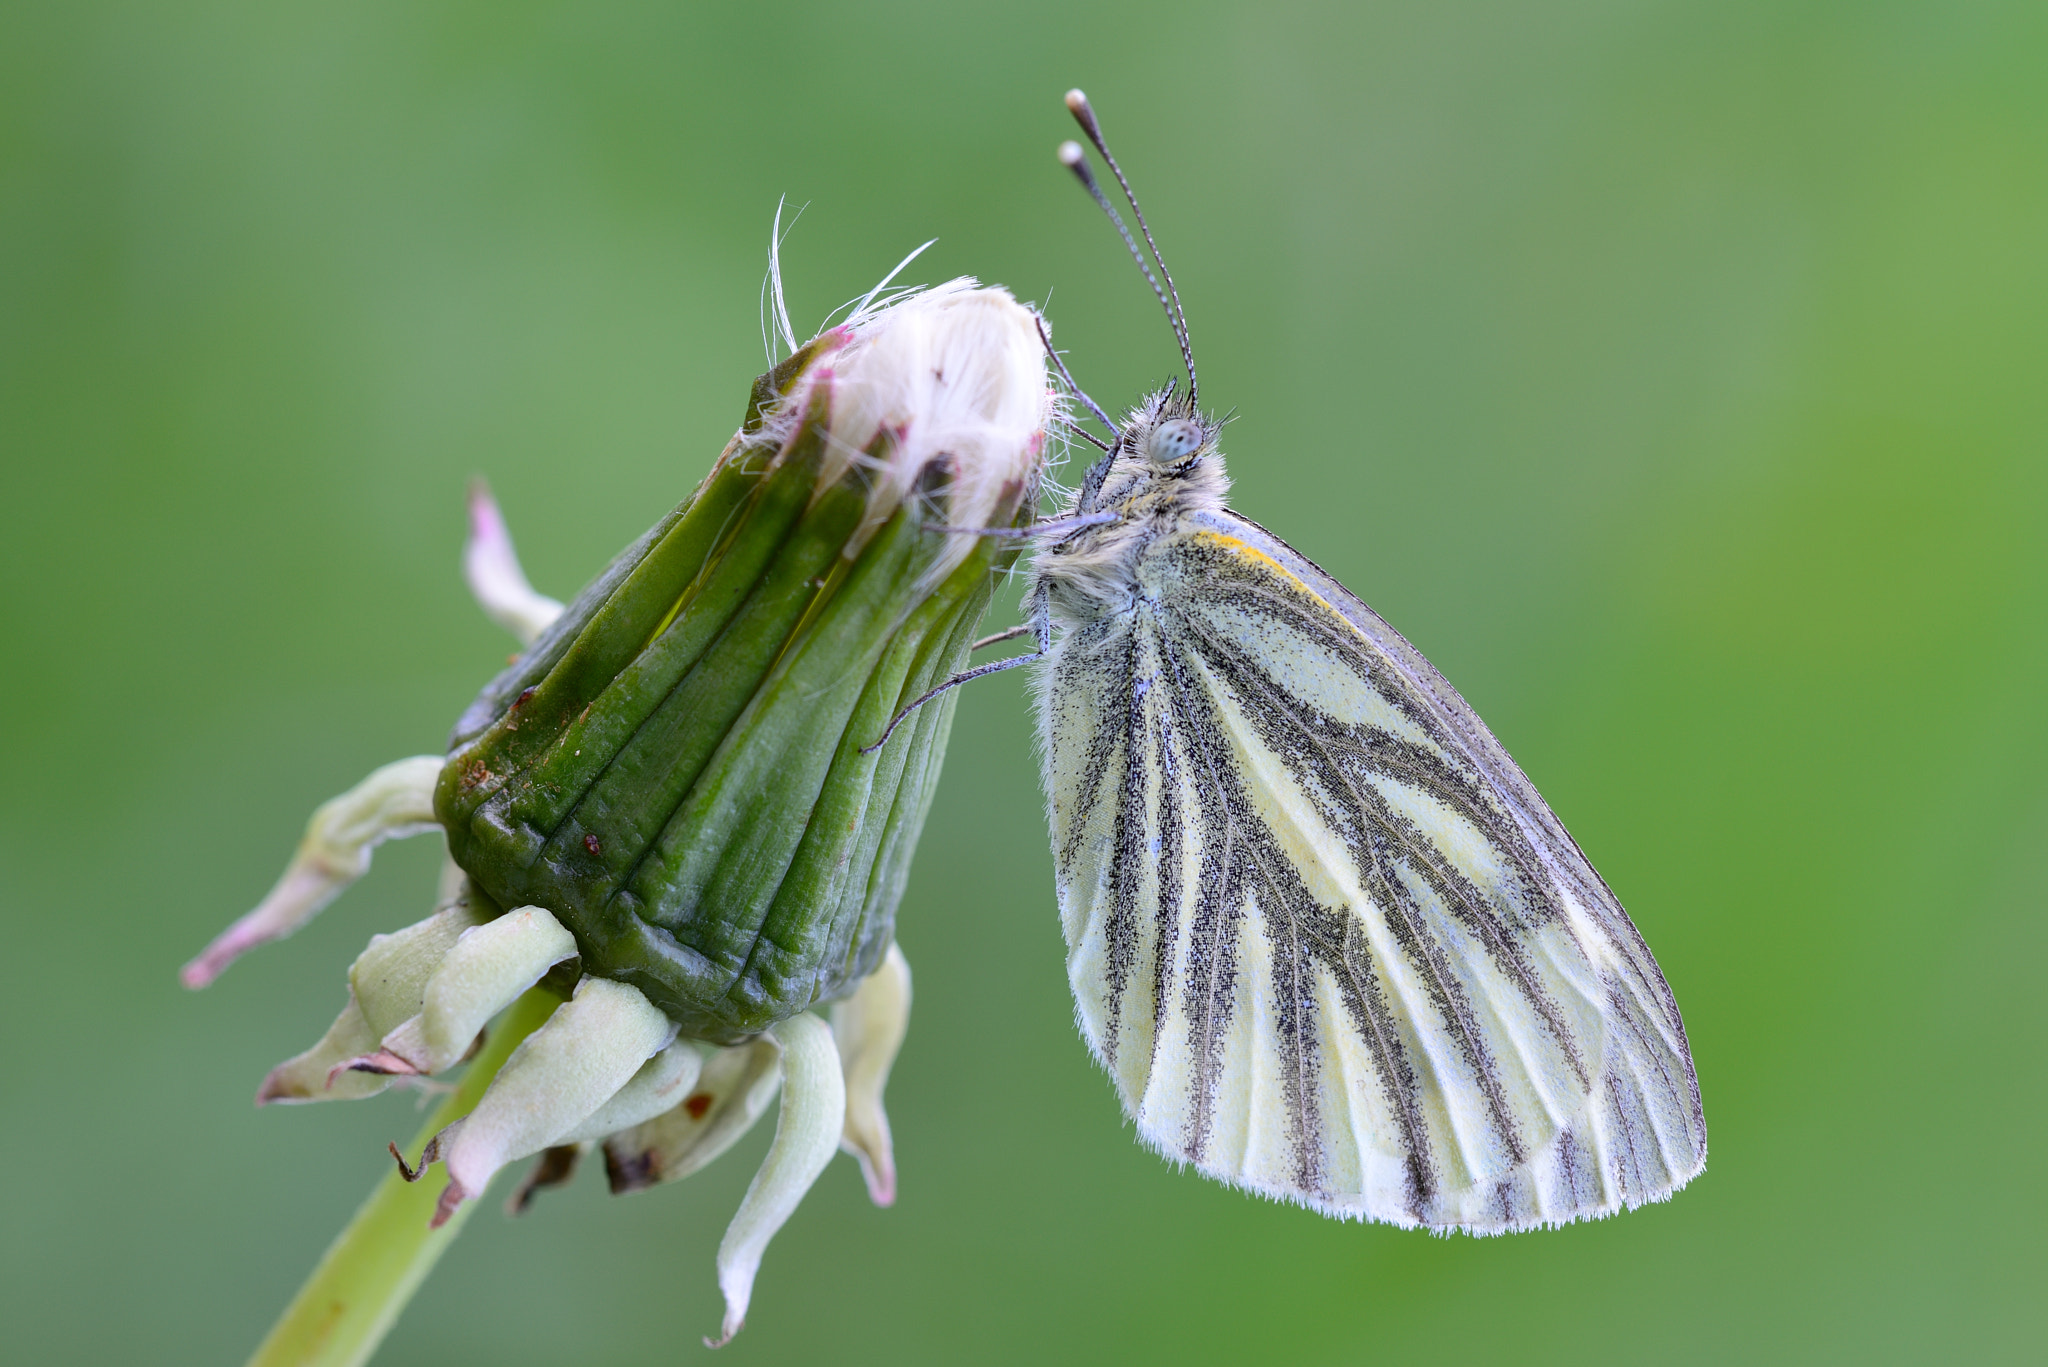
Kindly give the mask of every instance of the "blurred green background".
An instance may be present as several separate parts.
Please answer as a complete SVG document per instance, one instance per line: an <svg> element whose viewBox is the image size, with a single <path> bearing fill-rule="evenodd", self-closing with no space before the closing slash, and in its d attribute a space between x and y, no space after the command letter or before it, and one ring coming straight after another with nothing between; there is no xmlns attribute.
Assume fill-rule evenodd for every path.
<svg viewBox="0 0 2048 1367"><path fill-rule="evenodd" d="M175 968L270 884L312 807L387 759L429 749L509 645L468 603L457 568L464 480L492 478L538 585L564 596L698 480L761 365L757 300L777 197L810 205L785 247L792 311L813 323L930 235L918 279L973 273L1045 301L1084 384L1119 403L1172 370L1169 334L1105 226L1052 159L1067 85L1087 87L1136 177L1183 289L1209 397L1228 407L1237 504L1335 572L1429 653L1507 742L1632 910L1686 1010L1713 1138L1708 1172L1668 1205L1559 1232L1482 1241L1333 1223L1177 1174L1138 1147L1072 1027L1023 686L1011 675L968 696L900 924L920 995L890 1095L904 1182L895 1210L869 1209L851 1161L837 1161L770 1251L734 1362L2038 1362L2044 1328L2043 855L2048 837L2048 6L2021 2L1017 5L16 4L0 7L0 902L9 970L0 1005L0 1342L13 1362L239 1361L416 1124L410 1100L253 1111L254 1083L325 1028L362 941L425 914L437 851L403 844L318 924L191 996ZM767 1135L693 1181L620 1201L592 1174L521 1221L475 1220L388 1341L382 1363L694 1362L719 1317L712 1256Z"/></svg>

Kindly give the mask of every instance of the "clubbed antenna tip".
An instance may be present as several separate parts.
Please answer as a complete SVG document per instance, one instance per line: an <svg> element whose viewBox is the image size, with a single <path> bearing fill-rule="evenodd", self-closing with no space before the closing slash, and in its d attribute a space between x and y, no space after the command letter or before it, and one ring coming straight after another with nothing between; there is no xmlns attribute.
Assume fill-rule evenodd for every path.
<svg viewBox="0 0 2048 1367"><path fill-rule="evenodd" d="M1073 140L1061 142L1057 152L1058 158L1077 178L1099 204L1107 204L1096 181L1082 145Z"/></svg>
<svg viewBox="0 0 2048 1367"><path fill-rule="evenodd" d="M1092 107L1084 93L1079 88L1069 89L1065 96L1065 105L1092 140L1099 139L1100 133Z"/></svg>

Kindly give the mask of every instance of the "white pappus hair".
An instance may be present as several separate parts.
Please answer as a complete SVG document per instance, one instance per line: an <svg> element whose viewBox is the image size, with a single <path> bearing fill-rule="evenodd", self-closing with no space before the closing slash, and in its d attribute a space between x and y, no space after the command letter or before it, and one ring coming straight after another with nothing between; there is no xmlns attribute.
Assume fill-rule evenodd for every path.
<svg viewBox="0 0 2048 1367"><path fill-rule="evenodd" d="M1048 424L1058 416L1057 396L1050 385L1036 314L1003 289L962 277L928 289L903 292L872 307L867 300L851 319L832 330L844 338L809 368L770 421L793 429L822 384L830 387L828 446L818 488L830 488L855 464L872 475L866 517L846 550L851 557L903 503L931 464L942 461L950 472L946 507L933 513L955 527L984 527L1036 479ZM940 578L972 550L973 537L958 536L932 572Z"/></svg>

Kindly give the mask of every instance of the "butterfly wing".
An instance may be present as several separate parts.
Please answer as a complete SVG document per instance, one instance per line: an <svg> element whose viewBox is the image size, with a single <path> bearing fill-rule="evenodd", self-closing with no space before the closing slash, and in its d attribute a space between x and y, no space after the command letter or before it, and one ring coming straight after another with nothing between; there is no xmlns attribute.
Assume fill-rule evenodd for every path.
<svg viewBox="0 0 2048 1367"><path fill-rule="evenodd" d="M1223 511L1192 514L1143 553L1137 608L1084 621L1064 632L1043 681L1041 716L1061 908L1080 1023L1147 1143L1215 1178L1338 1215L1491 1234L1594 1217L1668 1196L1704 1166L1705 1128L1686 1037L1670 990L1623 909L1489 730L1415 649L1326 574L1251 522Z"/></svg>

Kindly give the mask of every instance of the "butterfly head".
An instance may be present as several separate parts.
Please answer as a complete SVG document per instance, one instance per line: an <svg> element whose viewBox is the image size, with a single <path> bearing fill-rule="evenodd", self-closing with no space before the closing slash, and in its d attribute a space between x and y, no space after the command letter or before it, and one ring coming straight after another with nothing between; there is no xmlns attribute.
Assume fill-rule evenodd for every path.
<svg viewBox="0 0 2048 1367"><path fill-rule="evenodd" d="M1220 501L1229 486L1219 440L1224 424L1209 418L1188 404L1185 390L1170 386L1149 396L1125 416L1115 454L1105 462L1098 493L1090 508L1121 508L1136 515L1140 506L1149 514Z"/></svg>

